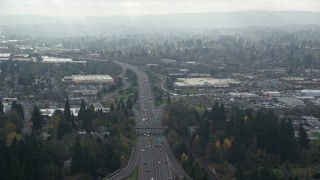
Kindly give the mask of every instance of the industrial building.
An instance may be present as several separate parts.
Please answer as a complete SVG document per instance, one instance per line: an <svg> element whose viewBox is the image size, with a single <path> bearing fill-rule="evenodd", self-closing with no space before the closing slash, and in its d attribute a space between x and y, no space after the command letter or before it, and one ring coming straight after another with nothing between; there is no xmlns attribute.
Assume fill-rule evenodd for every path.
<svg viewBox="0 0 320 180"><path fill-rule="evenodd" d="M160 62L164 64L176 65L177 64L177 60L167 59L161 59Z"/></svg>
<svg viewBox="0 0 320 180"><path fill-rule="evenodd" d="M64 83L65 82L80 84L113 84L114 82L114 80L111 76L107 75L73 75L71 76L65 76L63 79Z"/></svg>
<svg viewBox="0 0 320 180"><path fill-rule="evenodd" d="M47 109L40 109L41 115L44 116L51 117L53 116L55 111L62 111L63 113L64 109L65 108L49 108ZM70 110L74 117L78 117L78 114L80 110L80 108L70 108ZM95 111L101 110L103 112L109 112L110 110L110 108L98 107L94 107Z"/></svg>
<svg viewBox="0 0 320 180"><path fill-rule="evenodd" d="M41 115L44 116L51 117L53 116L55 111L62 111L63 113L64 109L65 108L50 108L48 109L40 109ZM70 110L74 117L78 117L78 114L80 110L80 108L70 108Z"/></svg>
<svg viewBox="0 0 320 180"><path fill-rule="evenodd" d="M266 95L271 98L280 97L281 93L280 95L280 92L276 91L267 91L269 92L265 92L265 96Z"/></svg>
<svg viewBox="0 0 320 180"><path fill-rule="evenodd" d="M304 102L295 98L289 97L280 97L276 99L278 100L278 101L283 104L287 106L288 107L303 107L305 106Z"/></svg>
<svg viewBox="0 0 320 180"><path fill-rule="evenodd" d="M9 112L11 109L13 103L18 101L17 98L3 98L2 102L3 104L3 111L5 112Z"/></svg>
<svg viewBox="0 0 320 180"><path fill-rule="evenodd" d="M320 90L301 90L297 92L303 96L319 97L320 97Z"/></svg>
<svg viewBox="0 0 320 180"><path fill-rule="evenodd" d="M1 61L5 60L9 60L9 58L11 54L7 53L0 53L0 59Z"/></svg>
<svg viewBox="0 0 320 180"><path fill-rule="evenodd" d="M56 57L42 56L42 63L53 63L53 64L57 63L55 64L60 63L77 63L84 64L87 62L85 61L74 61L73 59L69 58L62 58Z"/></svg>
<svg viewBox="0 0 320 180"><path fill-rule="evenodd" d="M239 82L233 79L224 79L206 78L178 78L176 82L174 83L174 87L179 89L180 88L227 88L231 86L231 85L235 85L240 84Z"/></svg>
<svg viewBox="0 0 320 180"><path fill-rule="evenodd" d="M251 93L247 92L238 93L232 92L228 93L228 95L232 98L247 99L253 99L258 98L260 97L256 94Z"/></svg>

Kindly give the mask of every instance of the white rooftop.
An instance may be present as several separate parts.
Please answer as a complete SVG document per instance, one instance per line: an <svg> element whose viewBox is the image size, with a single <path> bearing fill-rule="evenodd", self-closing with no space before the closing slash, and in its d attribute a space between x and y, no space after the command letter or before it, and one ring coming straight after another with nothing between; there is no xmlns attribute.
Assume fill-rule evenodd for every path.
<svg viewBox="0 0 320 180"><path fill-rule="evenodd" d="M232 84L239 84L239 82L233 79L224 79L206 78L178 78L174 85L180 87L228 87Z"/></svg>
<svg viewBox="0 0 320 180"><path fill-rule="evenodd" d="M45 63L61 63L72 62L74 61L70 58L63 58L53 57L43 56L42 58L42 62Z"/></svg>
<svg viewBox="0 0 320 180"><path fill-rule="evenodd" d="M113 80L113 78L111 76L107 75L72 75L72 79L76 81L80 81L82 80L86 81L91 80Z"/></svg>
<svg viewBox="0 0 320 180"><path fill-rule="evenodd" d="M10 53L0 53L0 58L8 58L10 55Z"/></svg>

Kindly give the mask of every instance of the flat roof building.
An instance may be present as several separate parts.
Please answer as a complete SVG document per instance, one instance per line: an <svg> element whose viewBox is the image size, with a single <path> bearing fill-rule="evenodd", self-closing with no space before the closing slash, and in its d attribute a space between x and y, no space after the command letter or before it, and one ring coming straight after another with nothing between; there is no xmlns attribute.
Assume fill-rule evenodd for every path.
<svg viewBox="0 0 320 180"><path fill-rule="evenodd" d="M251 93L247 92L238 93L232 92L231 92L227 94L229 95L229 96L233 98L248 99L253 98L257 98L260 97L256 94Z"/></svg>
<svg viewBox="0 0 320 180"><path fill-rule="evenodd" d="M226 88L231 86L229 85L235 85L239 84L239 82L233 79L224 79L206 78L178 78L174 85L177 88L217 88Z"/></svg>
<svg viewBox="0 0 320 180"><path fill-rule="evenodd" d="M79 84L84 83L82 84L99 83L104 84L104 83L108 84L112 84L114 83L114 79L111 76L107 75L73 75L71 76L65 76L63 79L64 82L67 82Z"/></svg>
<svg viewBox="0 0 320 180"><path fill-rule="evenodd" d="M277 91L269 91L264 93L269 97L273 98L274 97L280 97L281 93Z"/></svg>
<svg viewBox="0 0 320 180"><path fill-rule="evenodd" d="M73 59L69 58L52 57L46 56L42 56L42 63L54 63L52 64L57 63L55 64L62 63L77 63L84 64L87 62L85 61L74 61Z"/></svg>
<svg viewBox="0 0 320 180"><path fill-rule="evenodd" d="M174 65L178 62L176 60L168 59L161 59L160 62L164 64L172 64Z"/></svg>
<svg viewBox="0 0 320 180"><path fill-rule="evenodd" d="M289 97L279 97L277 100L281 103L282 103L289 107L303 107L305 106L304 102L295 98Z"/></svg>
<svg viewBox="0 0 320 180"><path fill-rule="evenodd" d="M42 62L45 63L63 63L72 62L74 61L70 58L61 58L55 57L43 56L42 58Z"/></svg>
<svg viewBox="0 0 320 180"><path fill-rule="evenodd" d="M1 61L8 60L9 60L9 58L11 54L9 53L0 53L0 59Z"/></svg>
<svg viewBox="0 0 320 180"><path fill-rule="evenodd" d="M298 91L301 95L305 96L320 97L320 90L302 90Z"/></svg>

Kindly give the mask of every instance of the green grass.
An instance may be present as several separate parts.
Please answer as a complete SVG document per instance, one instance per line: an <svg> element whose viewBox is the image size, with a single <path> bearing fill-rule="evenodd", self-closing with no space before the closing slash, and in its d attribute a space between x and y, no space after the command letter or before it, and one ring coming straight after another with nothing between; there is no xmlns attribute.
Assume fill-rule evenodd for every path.
<svg viewBox="0 0 320 180"><path fill-rule="evenodd" d="M138 180L139 172L139 168L135 168L135 169L131 175L127 178L124 180Z"/></svg>
<svg viewBox="0 0 320 180"><path fill-rule="evenodd" d="M123 98L121 99L126 100L129 98L127 97L132 97L134 94L134 89L128 88L130 89L124 90L126 91L121 91L117 94L116 99L120 99Z"/></svg>
<svg viewBox="0 0 320 180"><path fill-rule="evenodd" d="M177 94L186 95L195 95L199 94L199 91L193 90L175 90L176 95Z"/></svg>
<svg viewBox="0 0 320 180"><path fill-rule="evenodd" d="M302 165L292 164L290 165L290 169L288 169L284 166L278 167L279 168L274 168L273 171L274 173L280 176L284 174L285 173L290 173L291 175L299 177L299 179L307 179L307 177L311 177L318 171L319 167L319 165L310 165L312 166L304 165L306 166Z"/></svg>
<svg viewBox="0 0 320 180"><path fill-rule="evenodd" d="M320 140L320 132L313 132L313 135L319 138Z"/></svg>
<svg viewBox="0 0 320 180"><path fill-rule="evenodd" d="M313 132L312 134L317 137L319 138L315 140L311 140L310 143L312 145L316 146L320 146L320 132Z"/></svg>

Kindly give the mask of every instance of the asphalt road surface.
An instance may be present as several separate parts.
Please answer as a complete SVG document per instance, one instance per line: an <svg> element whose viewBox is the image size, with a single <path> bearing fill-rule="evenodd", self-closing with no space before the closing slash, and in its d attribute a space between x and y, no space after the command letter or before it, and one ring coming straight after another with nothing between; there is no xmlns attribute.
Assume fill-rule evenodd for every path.
<svg viewBox="0 0 320 180"><path fill-rule="evenodd" d="M127 166L121 171L109 179L114 180L124 179L132 174L135 169L137 168L139 172L139 180L167 180L174 179L177 177L191 179L185 172L175 157L163 133L165 128L161 124L160 117L163 105L156 108L155 106L150 84L147 74L139 68L135 66L119 62L117 62L125 68L131 69L137 74L139 87L139 109L134 112L137 120L136 131L138 135L137 143L133 149L131 157Z"/></svg>

